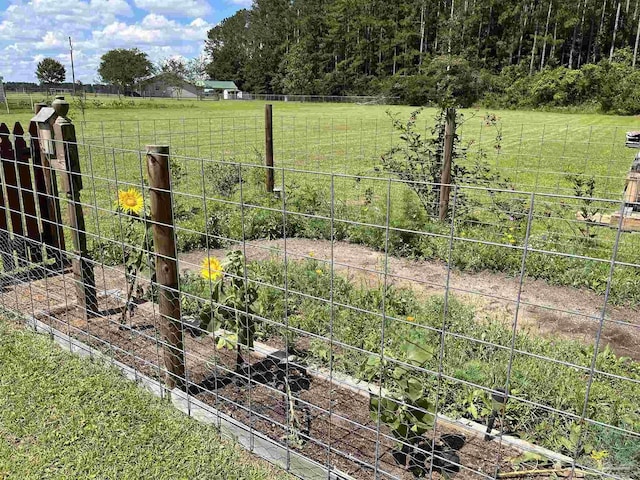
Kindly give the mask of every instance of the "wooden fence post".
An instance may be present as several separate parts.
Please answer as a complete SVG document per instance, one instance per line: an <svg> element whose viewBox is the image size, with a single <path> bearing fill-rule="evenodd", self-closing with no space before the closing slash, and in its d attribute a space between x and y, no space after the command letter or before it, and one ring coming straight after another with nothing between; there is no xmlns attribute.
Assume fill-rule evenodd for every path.
<svg viewBox="0 0 640 480"><path fill-rule="evenodd" d="M180 298L178 287L177 255L173 221L171 184L170 179L169 146L161 146L149 145L147 149L147 167L149 183L151 215L153 224L154 249L156 256L155 266L159 292L159 312L161 317L160 328L164 343L164 360L167 371L166 378L166 384L169 389L178 388L185 390L186 386L184 355L184 345L181 321Z"/></svg>
<svg viewBox="0 0 640 480"><path fill-rule="evenodd" d="M273 140L272 115L272 104L265 104L265 155L266 175L266 189L267 193L273 193L274 189L274 175Z"/></svg>
<svg viewBox="0 0 640 480"><path fill-rule="evenodd" d="M62 220L56 176L51 166L49 157L41 143L41 135L37 123L32 120L29 126L29 132L31 139L31 156L34 173L34 179L42 224L42 236L47 254L47 258L54 259L56 263L55 268L64 268L68 263L65 253L66 249ZM40 110L48 106L44 103L35 103L33 113L38 114Z"/></svg>
<svg viewBox="0 0 640 480"><path fill-rule="evenodd" d="M96 314L98 309L94 273L92 262L88 254L85 224L83 208L80 199L80 192L83 188L78 150L74 125L66 116L69 109L69 103L65 101L63 97L57 97L52 106L58 116L53 126L57 168L62 172L63 189L68 199L68 211L69 222L72 232L73 245L75 250L72 265L78 305L82 307L87 318Z"/></svg>
<svg viewBox="0 0 640 480"><path fill-rule="evenodd" d="M450 193L451 173L453 149L456 124L455 126L456 112L455 108L447 108L445 116L444 155L443 167L441 175L440 197L439 208L439 218L442 222L446 219L449 206Z"/></svg>

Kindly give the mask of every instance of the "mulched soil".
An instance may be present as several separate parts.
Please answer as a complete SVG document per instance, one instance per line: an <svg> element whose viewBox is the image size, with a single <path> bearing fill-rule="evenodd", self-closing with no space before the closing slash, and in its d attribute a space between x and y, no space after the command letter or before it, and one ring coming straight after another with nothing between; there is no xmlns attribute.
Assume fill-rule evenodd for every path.
<svg viewBox="0 0 640 480"><path fill-rule="evenodd" d="M296 404L292 416L285 385L278 381L278 367L254 352L244 356L250 366L251 382L236 381L238 376L234 374L235 352L216 349L212 338L208 336L198 337L186 333L185 340L187 377L194 395L206 403L324 465L330 465L358 479L373 479L377 455L379 478L413 479L413 475L401 467L392 456L395 444L387 427L383 425L379 430L369 414L368 399L350 389L306 373L304 367L289 364L287 380ZM159 337L157 306L149 303L139 306L131 319L127 317L125 327L120 324L123 300L112 295L101 295L99 301L100 315L87 321L75 304L75 292L72 277L68 274L6 288L0 296L0 302L7 308L34 313L42 321L108 354L148 376L159 379L162 375L163 355ZM467 441L459 453L463 470L457 478L476 479L494 477L498 466L500 471L512 471L510 460L522 453L497 441L485 442L482 437L471 431L464 431ZM118 269L105 268L96 270L98 292L124 285L124 274ZM447 424L437 423L436 440L443 434L462 432ZM287 434L286 424L297 424L296 435ZM268 343L281 347L283 340L275 338ZM435 471L431 478L442 478ZM544 476L520 478L549 478ZM304 342L296 347L304 348Z"/></svg>

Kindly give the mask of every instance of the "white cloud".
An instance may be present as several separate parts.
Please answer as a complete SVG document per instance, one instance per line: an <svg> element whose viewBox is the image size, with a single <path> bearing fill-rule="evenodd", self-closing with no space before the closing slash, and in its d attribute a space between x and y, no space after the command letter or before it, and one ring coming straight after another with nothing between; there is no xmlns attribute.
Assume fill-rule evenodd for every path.
<svg viewBox="0 0 640 480"><path fill-rule="evenodd" d="M39 50L46 50L59 49L68 46L68 38L63 34L59 32L54 32L48 31L42 38L40 42L35 43L35 48Z"/></svg>
<svg viewBox="0 0 640 480"><path fill-rule="evenodd" d="M208 30L213 26L199 17L186 25L167 18L161 15L149 14L140 22L133 24L127 24L123 22L115 22L98 31L93 31L92 36L93 43L99 48L133 47L143 45L166 46L179 45L184 42L197 41L205 41Z"/></svg>
<svg viewBox="0 0 640 480"><path fill-rule="evenodd" d="M154 63L174 55L191 58L199 55L202 51L208 30L214 26L206 15L195 15L212 9L202 7L206 0L14 0L0 0L0 72L8 81L36 81L35 72L37 62L45 57L54 57L66 66L69 79L71 75L70 66L68 35L72 35L76 77L86 83L94 81L101 56L107 51L114 48L141 48ZM134 19L134 2L137 5L146 2L157 5L154 10L150 5L147 16ZM177 4L188 19L178 20L178 14L172 17L167 4L177 12ZM160 8L165 8L166 16L160 13ZM28 15L28 23L24 20Z"/></svg>
<svg viewBox="0 0 640 480"><path fill-rule="evenodd" d="M182 0L178 1L156 0L135 0L136 7L154 13L182 17L197 17L209 15L212 11L211 7L206 0Z"/></svg>

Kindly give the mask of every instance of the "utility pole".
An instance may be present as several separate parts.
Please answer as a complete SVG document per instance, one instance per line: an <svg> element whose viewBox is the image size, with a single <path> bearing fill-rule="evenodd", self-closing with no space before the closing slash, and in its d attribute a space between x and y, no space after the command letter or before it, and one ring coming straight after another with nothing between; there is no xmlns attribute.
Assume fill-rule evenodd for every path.
<svg viewBox="0 0 640 480"><path fill-rule="evenodd" d="M75 95L75 90L76 86L75 81L75 75L73 58L73 54L72 41L70 36L69 36L70 56L71 62L72 78L73 86L72 85L73 92L74 97Z"/></svg>

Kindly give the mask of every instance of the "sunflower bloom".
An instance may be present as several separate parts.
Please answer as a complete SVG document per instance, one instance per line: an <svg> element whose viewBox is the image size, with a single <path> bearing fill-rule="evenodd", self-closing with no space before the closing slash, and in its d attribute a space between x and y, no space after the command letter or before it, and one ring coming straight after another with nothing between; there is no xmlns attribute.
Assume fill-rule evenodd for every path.
<svg viewBox="0 0 640 480"><path fill-rule="evenodd" d="M118 193L118 205L121 210L126 213L139 215L142 211L144 206L142 194L138 190L131 188L127 190L120 190Z"/></svg>
<svg viewBox="0 0 640 480"><path fill-rule="evenodd" d="M315 270L316 274L320 275L324 272L320 269L317 269Z"/></svg>
<svg viewBox="0 0 640 480"><path fill-rule="evenodd" d="M413 322L415 321L415 317L411 316L407 316L407 321L409 322Z"/></svg>
<svg viewBox="0 0 640 480"><path fill-rule="evenodd" d="M223 268L221 264L217 258L213 257L208 257L203 260L201 272L201 276L206 279L215 281L221 276L223 272Z"/></svg>

